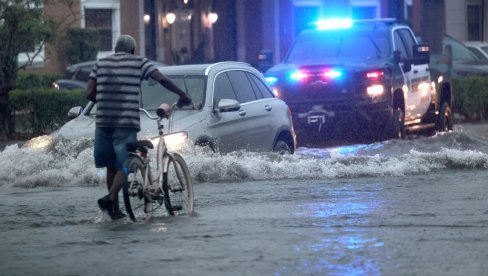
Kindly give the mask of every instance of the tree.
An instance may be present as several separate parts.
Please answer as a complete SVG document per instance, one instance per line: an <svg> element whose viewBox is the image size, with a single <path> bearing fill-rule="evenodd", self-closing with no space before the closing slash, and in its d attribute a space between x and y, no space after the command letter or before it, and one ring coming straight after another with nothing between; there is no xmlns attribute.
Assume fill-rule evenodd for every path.
<svg viewBox="0 0 488 276"><path fill-rule="evenodd" d="M15 131L15 125L13 113L9 98L9 92L14 88L17 72L21 69L32 64L33 60L40 52L40 46L38 51L29 56L29 61L25 64L19 66L17 60L20 53L33 49L35 45L42 45L51 41L55 38L55 34L59 33L60 27L64 25L67 17L56 22L51 18L44 15L43 9L44 5L53 4L54 0L0 0L0 140L12 136ZM67 5L71 8L75 2L74 0L57 0L56 3ZM70 17L74 16L73 12Z"/></svg>
<svg viewBox="0 0 488 276"><path fill-rule="evenodd" d="M72 64L94 60L97 58L98 51L100 48L100 40L98 32L96 29L76 28L69 28L66 30L65 41L65 45L64 49L69 63Z"/></svg>

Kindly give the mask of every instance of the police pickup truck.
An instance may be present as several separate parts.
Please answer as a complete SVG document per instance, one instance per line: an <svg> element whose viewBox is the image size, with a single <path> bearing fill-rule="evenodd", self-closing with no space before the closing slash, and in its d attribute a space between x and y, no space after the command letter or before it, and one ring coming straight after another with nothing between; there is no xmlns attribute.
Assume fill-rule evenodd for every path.
<svg viewBox="0 0 488 276"><path fill-rule="evenodd" d="M452 130L453 118L451 109L453 101L452 86L448 77L441 75L433 75L429 68L430 52L428 45L419 44L409 26L397 23L392 19L364 21L338 20L320 21L315 24L315 28L305 30L299 34L286 56L284 62L270 68L265 75L275 94L287 103L292 112L294 125L299 144L324 139L332 132L351 133L361 135L370 135L376 140L405 138L407 133L424 130L431 134L440 131Z"/></svg>

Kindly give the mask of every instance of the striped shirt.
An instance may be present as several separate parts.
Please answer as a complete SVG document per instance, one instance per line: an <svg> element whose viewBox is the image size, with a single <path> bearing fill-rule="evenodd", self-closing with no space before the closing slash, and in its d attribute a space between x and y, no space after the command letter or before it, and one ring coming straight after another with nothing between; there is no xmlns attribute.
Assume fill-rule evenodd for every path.
<svg viewBox="0 0 488 276"><path fill-rule="evenodd" d="M139 113L140 85L142 80L148 78L151 73L156 69L148 59L138 56L126 53L119 52L97 61L89 77L96 81L96 98L97 104L96 127L112 127L135 128L140 131L140 111Z"/></svg>

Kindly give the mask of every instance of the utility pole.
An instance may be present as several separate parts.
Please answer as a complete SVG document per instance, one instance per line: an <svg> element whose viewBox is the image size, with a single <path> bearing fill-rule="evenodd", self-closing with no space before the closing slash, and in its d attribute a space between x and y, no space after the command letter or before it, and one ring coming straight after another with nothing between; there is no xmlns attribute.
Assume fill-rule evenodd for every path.
<svg viewBox="0 0 488 276"><path fill-rule="evenodd" d="M421 37L423 42L428 44L432 53L440 54L443 51L442 46L442 40L446 31L445 6L445 0L413 0L413 20L412 20L414 32Z"/></svg>

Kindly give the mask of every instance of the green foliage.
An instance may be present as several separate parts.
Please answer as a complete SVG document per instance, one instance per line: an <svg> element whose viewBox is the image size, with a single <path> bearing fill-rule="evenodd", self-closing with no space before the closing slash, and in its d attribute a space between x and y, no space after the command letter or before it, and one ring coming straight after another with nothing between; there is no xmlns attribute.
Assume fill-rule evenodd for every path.
<svg viewBox="0 0 488 276"><path fill-rule="evenodd" d="M27 118L27 129L31 130L33 134L39 135L49 133L55 130L69 120L67 114L70 108L77 106L84 106L87 104L86 93L84 90L57 90L46 88L40 89L12 90L10 94L10 98L13 108L17 114L24 114Z"/></svg>
<svg viewBox="0 0 488 276"><path fill-rule="evenodd" d="M100 46L99 35L97 31L93 29L75 28L69 28L66 33L65 46L65 52L67 56L68 60L70 64L74 64L87 61L96 60L97 54Z"/></svg>
<svg viewBox="0 0 488 276"><path fill-rule="evenodd" d="M0 25L0 60L3 69L0 78L0 84L8 83L12 75L17 69L17 57L19 53L33 50L35 45L42 41L47 42L51 37L50 26L51 22L43 17L42 1L10 1L0 0L0 20L3 20L3 24Z"/></svg>
<svg viewBox="0 0 488 276"><path fill-rule="evenodd" d="M44 88L49 88L55 80L59 79L63 76L60 74L41 74L23 73L19 73L17 76L15 87L17 89L21 89Z"/></svg>
<svg viewBox="0 0 488 276"><path fill-rule="evenodd" d="M453 83L455 94L454 112L458 113L469 120L482 120L488 118L488 79L486 76L472 75L467 76L454 79Z"/></svg>

